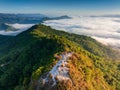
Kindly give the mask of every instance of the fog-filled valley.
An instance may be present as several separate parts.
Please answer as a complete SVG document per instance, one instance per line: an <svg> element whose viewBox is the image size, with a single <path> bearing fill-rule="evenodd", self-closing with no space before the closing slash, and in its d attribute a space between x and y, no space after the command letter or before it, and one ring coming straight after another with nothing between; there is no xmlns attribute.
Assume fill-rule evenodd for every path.
<svg viewBox="0 0 120 90"><path fill-rule="evenodd" d="M120 17L116 16L112 15L114 16L84 16L72 17L71 19L55 20L49 20L44 22L45 25L51 26L51 27L56 29L65 31L71 33L73 33L81 35L86 35L91 37L106 45L112 46L120 48Z"/></svg>
<svg viewBox="0 0 120 90"><path fill-rule="evenodd" d="M24 31L28 29L34 25L36 24L17 24L19 23L11 24L7 24L7 23L5 24L9 27L4 30L0 30L0 35L6 35L11 36L15 36ZM10 27L12 28L9 28Z"/></svg>
<svg viewBox="0 0 120 90"><path fill-rule="evenodd" d="M108 46L120 48L120 19L119 15L113 15L89 16L70 16L68 19L68 16L64 17L57 17L57 20L55 17L51 18L48 17L44 15L40 14L41 15L37 14L38 15L34 14L26 15L27 14L18 14L19 18L23 18L30 19L30 15L31 15L32 18L35 17L39 18L39 20L35 22L26 22L28 23L22 22L22 23L15 21L15 23L11 22L11 23L6 21L5 23L1 22L0 34L3 35L10 35L14 36L28 29L34 25L39 23L43 23L45 25L50 26L55 29L65 31L71 33L73 33L81 35L86 35L91 37L95 39L101 43L105 44L103 45L108 45ZM35 20L33 19L32 19L33 21ZM11 14L11 16L10 19L12 16ZM15 16L14 14L13 16ZM35 19L36 21L36 18Z"/></svg>

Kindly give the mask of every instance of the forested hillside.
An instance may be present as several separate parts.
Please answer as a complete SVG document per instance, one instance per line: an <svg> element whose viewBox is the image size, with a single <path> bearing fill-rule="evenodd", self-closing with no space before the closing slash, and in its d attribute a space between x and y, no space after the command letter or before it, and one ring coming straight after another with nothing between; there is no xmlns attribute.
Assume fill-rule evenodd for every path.
<svg viewBox="0 0 120 90"><path fill-rule="evenodd" d="M89 37L84 36L80 35L72 34L61 31L58 31L51 28L51 27L39 24L34 26L28 30L16 36L12 37L4 36L0 36L0 86L0 90L119 90L120 88L120 71L119 52L111 49L110 48L99 43L95 40ZM66 61L67 65L63 65L60 67L64 67L68 68L68 72L67 73L69 77L69 79L63 79L61 80L57 75L55 78L56 83L57 84L53 85L53 75L49 74L50 72L57 63L62 57L60 56L65 55L67 54L65 53L72 53L72 55L68 58L66 59L69 61ZM43 84L44 78L48 78L47 79Z"/></svg>

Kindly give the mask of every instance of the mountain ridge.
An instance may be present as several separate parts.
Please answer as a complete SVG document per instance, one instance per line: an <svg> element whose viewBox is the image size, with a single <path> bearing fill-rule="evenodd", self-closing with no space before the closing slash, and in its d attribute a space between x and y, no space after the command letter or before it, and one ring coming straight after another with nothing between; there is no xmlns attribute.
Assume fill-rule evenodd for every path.
<svg viewBox="0 0 120 90"><path fill-rule="evenodd" d="M27 90L36 90L36 87L40 87L39 90L47 89L49 90L49 87L51 87L50 90L74 90L81 89L88 90L86 89L94 90L98 89L99 90L118 90L120 89L119 84L120 86L119 79L120 72L119 65L120 65L118 60L117 64L115 61L109 59L111 55L105 52L108 50L103 46L98 43L93 39L92 38L80 35L72 34L67 33L62 31L58 31L48 26L38 24L25 31L14 37L8 38L13 41L7 41L10 42L5 45L8 46L10 50L8 50L0 56L0 89L3 90L20 90L18 89ZM73 55L69 58L67 66L69 68L69 72L68 73L73 83L62 80L61 82L57 81L57 84L53 87L49 84L45 84L39 83L37 82L39 78L43 76L50 71L53 67L53 66L57 64L61 57L59 56L63 53L67 53L68 52L73 52ZM96 45L98 50L99 51L94 51L94 46L90 47L91 48L93 49L89 50L89 45ZM107 50L102 52L103 54L99 53L100 54L95 54L95 52L99 52L102 46L103 50ZM92 44L88 44L82 42L88 42L88 41L93 43ZM107 54L109 58L106 58L106 60L104 60ZM114 52L110 50L109 51L114 54ZM104 58L102 55L104 54ZM111 69L112 66L112 71Z"/></svg>

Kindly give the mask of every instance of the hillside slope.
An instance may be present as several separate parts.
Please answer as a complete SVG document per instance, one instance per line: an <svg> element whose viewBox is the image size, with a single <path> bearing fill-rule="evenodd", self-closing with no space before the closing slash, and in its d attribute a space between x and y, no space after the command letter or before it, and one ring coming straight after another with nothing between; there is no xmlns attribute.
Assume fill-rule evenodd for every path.
<svg viewBox="0 0 120 90"><path fill-rule="evenodd" d="M53 29L48 26L46 26L39 24L41 25L36 25L31 28L28 30L14 37L10 38L9 43L4 44L10 49L6 48L3 49L7 52L1 54L0 57L0 90L119 90L120 88L120 65L119 61L115 61L111 60L111 53L116 57L112 57L112 59L119 59L114 50L108 48L108 47L104 46L93 39L89 37L72 34L67 33L62 31L58 31ZM68 57L65 56L70 53L72 54Z"/></svg>

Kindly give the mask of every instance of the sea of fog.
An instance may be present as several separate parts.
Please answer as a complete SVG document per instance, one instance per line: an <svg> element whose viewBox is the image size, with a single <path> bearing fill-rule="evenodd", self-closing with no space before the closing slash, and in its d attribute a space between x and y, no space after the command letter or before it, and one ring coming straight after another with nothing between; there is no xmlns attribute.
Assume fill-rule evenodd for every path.
<svg viewBox="0 0 120 90"><path fill-rule="evenodd" d="M6 35L15 36L20 33L28 29L34 25L35 24L20 24L16 23L14 24L6 24L10 26L11 26L17 30L15 31L10 31L0 30L0 34L2 35Z"/></svg>
<svg viewBox="0 0 120 90"><path fill-rule="evenodd" d="M45 23L42 24L49 26L50 26L55 29L60 30L66 31L66 32L78 34L82 35L86 35L91 37L104 44L107 45L118 47L120 48L120 17L99 17L83 16L79 16L77 17L73 17L70 19L53 20L48 20L43 22ZM10 31L0 30L0 34L3 35L10 35L14 36L28 29L34 25L35 24L21 24L15 23L17 24L8 24L8 25L13 27L14 28L18 30L16 31Z"/></svg>
<svg viewBox="0 0 120 90"><path fill-rule="evenodd" d="M54 20L49 20L44 22L43 24L48 25L46 26L50 26L55 29L62 30L67 32L72 33L83 35L85 35L89 36L106 45L108 45L118 47L120 48L120 17L95 17L87 16L84 16L80 17L73 17L70 19Z"/></svg>

